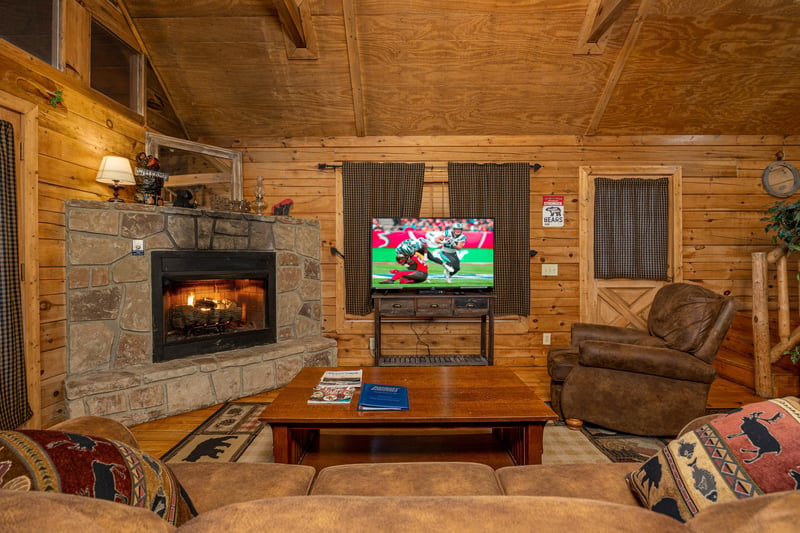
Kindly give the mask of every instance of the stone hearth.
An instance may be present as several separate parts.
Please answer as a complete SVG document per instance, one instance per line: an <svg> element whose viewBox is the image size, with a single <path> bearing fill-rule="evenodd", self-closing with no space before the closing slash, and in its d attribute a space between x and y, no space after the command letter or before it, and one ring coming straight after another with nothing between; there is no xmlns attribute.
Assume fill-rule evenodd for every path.
<svg viewBox="0 0 800 533"><path fill-rule="evenodd" d="M113 418L127 424L136 424L277 388L287 384L303 366L336 366L337 360L336 342L321 335L320 233L318 220L118 203L72 200L66 204L67 248L67 375L65 387L68 416L99 415ZM150 279L150 252L157 250L275 251L277 255L277 343L194 356L157 363L152 362L152 309ZM144 240L144 255L133 255L133 239Z"/></svg>

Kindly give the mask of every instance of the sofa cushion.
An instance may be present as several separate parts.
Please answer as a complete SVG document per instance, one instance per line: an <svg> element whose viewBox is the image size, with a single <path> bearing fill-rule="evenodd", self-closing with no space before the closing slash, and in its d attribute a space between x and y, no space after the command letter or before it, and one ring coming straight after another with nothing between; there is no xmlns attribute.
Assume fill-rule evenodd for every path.
<svg viewBox="0 0 800 533"><path fill-rule="evenodd" d="M118 441L68 432L39 430L0 431L0 487L12 490L54 492L91 497L149 509L171 524L179 525L196 515L190 500L165 464L158 459Z"/></svg>
<svg viewBox="0 0 800 533"><path fill-rule="evenodd" d="M714 326L723 302L722 297L700 286L680 283L675 283L661 288L654 299L648 317L648 327L650 334L663 339L667 347L680 351L695 353L700 349Z"/></svg>
<svg viewBox="0 0 800 533"><path fill-rule="evenodd" d="M234 504L202 514L178 529L181 533L220 532L228 533L269 531L314 532L365 532L372 531L405 532L503 533L527 531L562 533L568 531L585 530L599 533L686 532L685 526L665 516L637 507L577 498L506 496L305 496L267 499Z"/></svg>
<svg viewBox="0 0 800 533"><path fill-rule="evenodd" d="M715 418L706 424L677 438L626 477L632 489L644 506L685 522L702 510L716 503L737 501L764 494L797 489L800 485L800 413L800 401L795 396L754 403Z"/></svg>
<svg viewBox="0 0 800 533"><path fill-rule="evenodd" d="M639 506L639 502L625 482L625 475L631 471L631 463L609 463L605 464L565 464L543 465L520 465L497 468L496 475L505 495L512 496L552 496L593 499L628 505Z"/></svg>
<svg viewBox="0 0 800 533"><path fill-rule="evenodd" d="M187 462L173 462L168 464L177 479L190 495L197 512L202 513L232 503L250 500L284 496L307 495L316 471L313 467L306 465L273 463Z"/></svg>
<svg viewBox="0 0 800 533"><path fill-rule="evenodd" d="M403 496L502 495L501 491L492 468L484 464L461 462L399 462L397 463L367 463L330 466L322 469L318 474L311 491L311 495Z"/></svg>

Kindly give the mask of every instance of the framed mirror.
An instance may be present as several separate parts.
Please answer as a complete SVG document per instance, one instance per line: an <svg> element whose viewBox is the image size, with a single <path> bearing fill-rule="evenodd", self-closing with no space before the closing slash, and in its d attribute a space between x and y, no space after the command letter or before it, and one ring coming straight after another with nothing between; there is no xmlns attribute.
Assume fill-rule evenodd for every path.
<svg viewBox="0 0 800 533"><path fill-rule="evenodd" d="M242 156L240 152L148 132L145 139L146 154L158 158L161 172L167 173L170 177L163 183L163 203L171 205L182 191L189 191L196 207L230 210L233 205L243 201L242 169Z"/></svg>

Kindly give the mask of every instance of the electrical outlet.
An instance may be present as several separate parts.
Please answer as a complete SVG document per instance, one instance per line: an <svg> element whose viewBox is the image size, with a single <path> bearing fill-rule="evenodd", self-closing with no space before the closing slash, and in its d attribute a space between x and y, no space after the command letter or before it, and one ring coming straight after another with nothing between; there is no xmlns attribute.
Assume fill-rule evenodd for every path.
<svg viewBox="0 0 800 533"><path fill-rule="evenodd" d="M543 333L542 337L542 341L543 345L550 345L551 343L551 333Z"/></svg>
<svg viewBox="0 0 800 533"><path fill-rule="evenodd" d="M374 337L369 337L369 349L372 351L376 350L375 349L375 341Z"/></svg>
<svg viewBox="0 0 800 533"><path fill-rule="evenodd" d="M558 276L558 264L551 264L544 263L542 266L542 276Z"/></svg>

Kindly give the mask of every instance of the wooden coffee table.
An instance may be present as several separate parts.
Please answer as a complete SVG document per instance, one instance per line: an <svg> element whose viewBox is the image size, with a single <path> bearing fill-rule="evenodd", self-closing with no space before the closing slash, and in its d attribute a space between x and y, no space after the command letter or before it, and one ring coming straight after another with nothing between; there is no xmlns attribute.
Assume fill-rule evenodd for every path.
<svg viewBox="0 0 800 533"><path fill-rule="evenodd" d="M327 367L305 367L263 411L259 419L272 426L275 461L279 463L298 463L306 450L318 443L319 431L325 429L417 429L492 428L517 464L540 464L543 450L542 440L545 422L557 419L557 415L510 369L492 366L449 366L445 367L369 367L363 369L363 382L408 386L410 410L406 411L357 411L358 392L348 405L308 405L306 401Z"/></svg>

